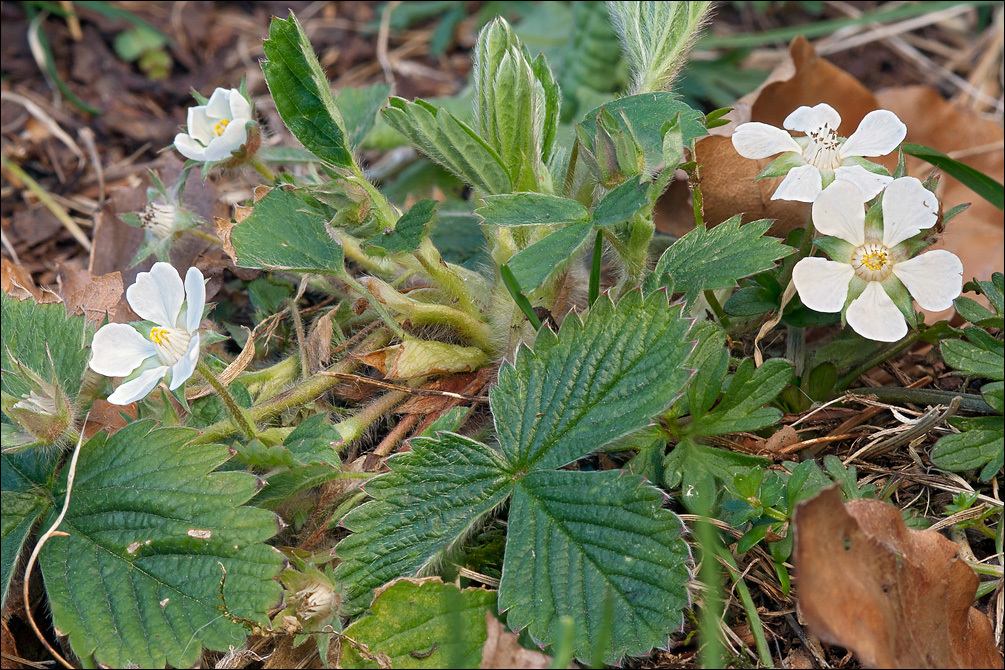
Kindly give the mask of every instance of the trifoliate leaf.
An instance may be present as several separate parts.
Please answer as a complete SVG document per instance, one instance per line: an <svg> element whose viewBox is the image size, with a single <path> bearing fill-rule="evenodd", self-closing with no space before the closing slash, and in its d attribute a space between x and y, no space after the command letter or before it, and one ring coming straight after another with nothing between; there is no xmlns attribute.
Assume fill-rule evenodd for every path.
<svg viewBox="0 0 1005 670"><path fill-rule="evenodd" d="M265 623L265 613L280 601L280 585L273 579L282 568L283 556L263 543L279 530L277 516L261 508L241 507L257 490L257 478L243 472L212 472L229 458L226 446L188 444L197 431L185 428L154 428L152 420L131 423L111 437L101 432L82 447L68 511L59 529L68 535L51 537L39 555L55 627L67 634L74 653L108 667L190 667L197 663L204 647L222 651L244 645L247 631L221 614L219 609L224 603L232 616ZM51 509L43 526L52 524L59 510ZM51 496L61 502L65 493L59 486Z"/></svg>
<svg viewBox="0 0 1005 670"><path fill-rule="evenodd" d="M510 226L582 223L590 220L590 213L583 205L573 200L553 195L534 193L518 193L484 197L482 205L474 211L486 225Z"/></svg>
<svg viewBox="0 0 1005 670"><path fill-rule="evenodd" d="M741 226L740 217L736 216L710 229L698 227L683 236L665 251L647 282L656 284L650 288L667 285L667 277L672 281L673 291L687 294L691 298L701 291L709 289L732 288L737 280L774 267L775 261L792 253L793 249L774 238L764 236L771 224L769 220L754 221Z"/></svg>
<svg viewBox="0 0 1005 670"><path fill-rule="evenodd" d="M320 159L340 168L349 168L355 164L347 138L344 120L337 106L328 81L323 72L308 38L292 12L287 19L272 18L269 39L264 42L263 49L267 60L262 63L262 70L278 110L285 124L303 145Z"/></svg>
<svg viewBox="0 0 1005 670"><path fill-rule="evenodd" d="M527 628L531 638L543 644L555 644L560 638L560 617L569 616L574 620L574 656L589 660L603 634L596 622L607 606L611 608L613 628L600 651L606 663L616 664L623 656L646 654L682 625L682 609L687 607L688 547L679 536L683 527L677 515L661 507L665 496L657 489L643 484L642 478L617 472L534 471L519 480L511 503L508 538L499 598L500 609L507 611L507 624L514 629Z"/></svg>
<svg viewBox="0 0 1005 670"><path fill-rule="evenodd" d="M776 422L781 418L781 410L763 407L769 402L775 399L793 377L793 366L785 359L769 359L756 370L751 359L745 359L730 380L729 387L719 404L710 412L695 413L687 433L691 435L716 435L755 430ZM724 374L726 369L720 360L717 370L720 375Z"/></svg>
<svg viewBox="0 0 1005 670"><path fill-rule="evenodd" d="M241 267L306 272L337 273L343 270L344 249L326 232L325 222L321 216L307 211L305 203L293 193L277 187L256 203L250 216L230 229L230 241L235 254L234 262Z"/></svg>
<svg viewBox="0 0 1005 670"><path fill-rule="evenodd" d="M506 499L512 486L505 461L488 446L455 434L442 433L436 438L413 438L410 442L412 450L389 459L388 464L392 471L368 482L364 490L376 499L354 509L342 522L353 534L338 544L335 551L341 561L335 572L336 579L345 587L342 604L343 614L355 614L369 606L373 589L397 577L419 575L441 560L480 523L483 517Z"/></svg>
<svg viewBox="0 0 1005 670"><path fill-rule="evenodd" d="M586 113L580 124L591 139L596 137L598 117L604 109L615 118L626 132L632 132L645 151L648 163L657 163L662 161L663 138L663 127L679 113L683 144L688 145L694 140L705 135L707 131L702 123L703 114L683 102L677 94L666 92L655 92L628 96L609 102ZM626 125L625 118L630 119L631 129Z"/></svg>
<svg viewBox="0 0 1005 670"><path fill-rule="evenodd" d="M689 376L683 365L694 345L688 335L689 322L679 317L680 306L668 306L665 292L654 293L643 299L641 291L632 291L616 305L603 295L593 306L584 324L576 315L565 318L558 336L543 328L538 334L534 351L522 347L514 363L500 369L498 385L491 390L491 404L501 449L514 469L547 469L563 466L617 438L641 428L675 401Z"/></svg>
<svg viewBox="0 0 1005 670"><path fill-rule="evenodd" d="M399 579L382 589L374 599L371 616L360 618L344 631L344 637L365 645L371 655L385 654L393 668L474 668L479 667L486 638L486 611L495 606L496 592L472 588L461 590L451 584L445 584L438 578L421 579ZM380 668L379 663L364 657L357 646L343 642L340 668Z"/></svg>
<svg viewBox="0 0 1005 670"><path fill-rule="evenodd" d="M551 274L564 265L583 244L593 231L590 223L579 223L567 227L553 233L513 255L507 264L523 291L532 291L541 285Z"/></svg>

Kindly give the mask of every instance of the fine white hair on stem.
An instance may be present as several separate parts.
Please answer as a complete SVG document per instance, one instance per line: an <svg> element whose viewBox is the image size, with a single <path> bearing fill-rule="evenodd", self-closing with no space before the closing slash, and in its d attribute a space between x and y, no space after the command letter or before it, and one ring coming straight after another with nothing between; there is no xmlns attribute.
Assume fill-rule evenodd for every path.
<svg viewBox="0 0 1005 670"><path fill-rule="evenodd" d="M684 65L687 54L707 19L710 2L631 2L619 0L607 2L613 24L632 69L633 74L632 93L640 93L666 90Z"/></svg>
<svg viewBox="0 0 1005 670"><path fill-rule="evenodd" d="M60 662L66 668L74 668L71 664L50 645L38 627L30 611L29 588L31 572L43 546L49 538L59 533L57 529L63 521L68 510L73 487L79 454L84 441L84 434L89 412L83 422L77 444L71 457L67 478L66 491L63 508L55 521L49 529L41 535L29 558L25 570L22 592L26 614L30 625L36 635L52 656Z"/></svg>

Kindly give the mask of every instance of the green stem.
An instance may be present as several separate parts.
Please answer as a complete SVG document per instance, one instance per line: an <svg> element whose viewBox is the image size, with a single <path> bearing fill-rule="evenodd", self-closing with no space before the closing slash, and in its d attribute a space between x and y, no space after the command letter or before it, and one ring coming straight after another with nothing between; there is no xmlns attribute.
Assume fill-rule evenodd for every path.
<svg viewBox="0 0 1005 670"><path fill-rule="evenodd" d="M462 278L455 273L444 263L438 250L427 236L421 240L419 248L414 255L439 288L457 300L459 308L475 319L482 319L481 309Z"/></svg>
<svg viewBox="0 0 1005 670"><path fill-rule="evenodd" d="M219 395L231 413L237 425L248 441L254 439L256 432L254 425L247 415L245 410L239 405L222 382L216 376L204 361L200 359L197 364L197 370Z"/></svg>
<svg viewBox="0 0 1005 670"><path fill-rule="evenodd" d="M333 443L337 450L341 451L351 443L359 438L367 428L407 399L410 395L403 391L389 391L372 402L354 415L335 424L335 428L341 438L339 442Z"/></svg>
<svg viewBox="0 0 1005 670"><path fill-rule="evenodd" d="M274 183L276 180L276 174L260 160L256 157L252 157L249 161L249 164L265 178L270 183Z"/></svg>
<svg viewBox="0 0 1005 670"><path fill-rule="evenodd" d="M748 619L749 625L755 640L755 644L761 664L769 668L774 668L767 640L754 602L731 553L723 547L719 546L718 549L720 558L725 562L730 571L734 587Z"/></svg>
<svg viewBox="0 0 1005 670"><path fill-rule="evenodd" d="M715 294L714 290L709 289L704 291L703 294L712 311L724 329L730 327L730 321Z"/></svg>
<svg viewBox="0 0 1005 670"><path fill-rule="evenodd" d="M335 275L363 297L368 299L370 305L381 319L398 339L405 339L405 333L403 329L386 309L383 304L345 270L338 271Z"/></svg>
<svg viewBox="0 0 1005 670"><path fill-rule="evenodd" d="M720 638L719 630L723 609L724 593L720 570L715 556L723 552L715 527L706 521L698 519L695 523L695 533L702 551L702 556L699 578L704 587L703 603L699 625L701 645L699 651L700 658L699 667L706 668L724 668L724 646Z"/></svg>
<svg viewBox="0 0 1005 670"><path fill-rule="evenodd" d="M220 246L222 245L222 241L215 235L193 228L185 230L184 232L215 245Z"/></svg>
<svg viewBox="0 0 1005 670"><path fill-rule="evenodd" d="M840 377L835 387L835 393L842 393L864 373L879 365L908 348L921 338L922 330L914 331L898 342L892 343L884 347L849 372Z"/></svg>
<svg viewBox="0 0 1005 670"><path fill-rule="evenodd" d="M343 381L338 377L326 374L319 374L311 377L286 392L271 398L250 408L246 412L255 423L266 421L287 411L313 402L324 393L330 390ZM234 420L228 418L211 425L195 438L192 443L203 444L216 442L238 431L239 427ZM358 350L369 351L386 345L390 338L386 331L378 330L365 338L358 346ZM362 364L354 357L346 357L334 365L331 370L337 372L350 373Z"/></svg>
<svg viewBox="0 0 1005 670"><path fill-rule="evenodd" d="M959 409L986 414L997 414L995 410L979 396L974 394L954 392L935 389L920 389L891 387L861 388L860 390L862 395L873 395L883 402L897 402L912 403L922 405L949 405L954 398L961 398Z"/></svg>

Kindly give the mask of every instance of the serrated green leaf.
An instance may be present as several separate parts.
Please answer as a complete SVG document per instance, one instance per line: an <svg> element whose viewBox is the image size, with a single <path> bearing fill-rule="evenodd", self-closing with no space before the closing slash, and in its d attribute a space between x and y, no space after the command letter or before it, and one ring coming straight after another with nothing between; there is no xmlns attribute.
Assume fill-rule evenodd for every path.
<svg viewBox="0 0 1005 670"><path fill-rule="evenodd" d="M589 659L596 649L608 664L618 663L625 655L644 655L682 625L681 610L688 605L686 584L690 577L687 567L688 550L680 535L683 527L677 515L661 507L665 496L656 488L643 484L642 478L617 472L533 471L518 481L510 508L508 541L499 593L499 608L507 612L507 624L514 629L527 628L531 638L542 644L555 644L559 639L559 617L571 617L574 622L574 655L581 660ZM597 649L602 634L594 618L603 611L608 597L613 606L613 629L603 648Z"/></svg>
<svg viewBox="0 0 1005 670"><path fill-rule="evenodd" d="M350 169L355 165L342 116L310 42L292 11L287 19L272 18L269 39L264 42L263 50L267 60L262 63L262 70L280 115L288 128L306 148L323 161L339 168Z"/></svg>
<svg viewBox="0 0 1005 670"><path fill-rule="evenodd" d="M512 488L505 461L488 446L453 433L441 433L435 438L413 438L410 443L413 450L387 460L391 472L368 481L364 490L375 499L350 512L342 524L354 533L338 544L335 551L342 561L335 571L336 579L345 586L341 608L344 614L355 614L369 606L373 589L401 576L417 576L439 561L482 521L483 517L504 501Z"/></svg>
<svg viewBox="0 0 1005 670"><path fill-rule="evenodd" d="M663 132L664 125L679 114L683 143L688 146L693 140L706 135L706 129L702 123L703 115L683 102L677 94L665 92L657 92L627 96L607 103L586 113L580 123L591 139L596 138L597 118L604 109L615 117L626 132L631 130L646 152L647 165L662 162ZM627 128L624 121L625 117L631 121L631 129Z"/></svg>
<svg viewBox="0 0 1005 670"><path fill-rule="evenodd" d="M602 199L593 212L593 224L598 227L603 227L628 221L638 213L641 209L649 204L648 194L649 190L649 183L636 176L615 188Z"/></svg>
<svg viewBox="0 0 1005 670"><path fill-rule="evenodd" d="M408 140L411 144L459 178L489 194L507 193L512 190L510 178L499 155L469 127L442 108L436 108L423 101L410 102L393 96L381 113L385 121Z"/></svg>
<svg viewBox="0 0 1005 670"><path fill-rule="evenodd" d="M31 300L18 301L3 293L0 297L0 316L3 326L0 330L0 367L3 371L0 381L0 389L14 396L20 396L29 392L30 385L17 374L17 369L10 359L11 356L43 378L58 383L71 400L76 396L90 356L90 350L86 348L95 331L83 317L67 316L65 307L61 304L40 305ZM50 354L58 380L51 380Z"/></svg>
<svg viewBox="0 0 1005 670"><path fill-rule="evenodd" d="M713 507L716 491L715 482L719 482L727 488L735 492L735 478L748 472L753 468L763 468L770 465L770 461L766 459L698 444L690 439L684 439L664 459L664 483L667 489L681 489L681 499L687 508L693 512L707 514Z"/></svg>
<svg viewBox="0 0 1005 670"><path fill-rule="evenodd" d="M515 469L545 469L563 466L622 436L639 429L676 400L690 374L683 366L693 346L688 335L689 322L679 317L679 306L669 306L664 293L653 293L643 300L641 291L632 291L616 305L602 295L591 309L584 323L577 316L566 317L557 336L546 328L539 331L534 350L520 348L513 364L503 366L499 374L499 384L490 391L491 405L502 452Z"/></svg>
<svg viewBox="0 0 1005 670"><path fill-rule="evenodd" d="M730 385L719 404L709 413L693 417L693 423L687 428L690 435L720 435L734 432L755 430L776 422L781 418L781 410L762 407L776 398L792 379L794 373L791 363L783 359L769 359L756 370L752 360L745 359L731 378Z"/></svg>
<svg viewBox="0 0 1005 670"><path fill-rule="evenodd" d="M987 482L1002 469L1005 456L1005 429L1002 416L968 418L957 423L963 432L944 436L938 440L932 450L931 455L932 461L937 467L956 472L960 472L981 467L980 479Z"/></svg>
<svg viewBox="0 0 1005 670"><path fill-rule="evenodd" d="M305 272L336 273L343 271L344 253L342 247L327 233L323 217L306 210L306 204L297 195L282 188L275 188L256 204L250 216L232 228L231 241L236 254L235 263L241 267Z"/></svg>
<svg viewBox="0 0 1005 670"><path fill-rule="evenodd" d="M590 221L590 212L581 204L573 200L554 195L533 193L517 193L483 197L482 205L475 210L475 214L482 218L485 225L510 226L581 223Z"/></svg>
<svg viewBox="0 0 1005 670"><path fill-rule="evenodd" d="M68 635L75 654L107 666L186 667L197 663L204 647L222 651L243 645L247 634L243 627L220 616L221 585L227 608L235 616L265 623L264 614L281 599L279 583L273 580L282 567L282 555L262 543L279 531L276 515L261 509L240 506L256 492L257 478L242 472L212 472L230 457L224 445L188 445L197 431L185 428L153 428L153 421L138 421L110 436L101 432L81 448L70 505L60 530L69 534L50 538L39 555L55 626ZM51 510L45 527L53 522L57 510ZM57 488L53 496L61 500L64 494Z"/></svg>
<svg viewBox="0 0 1005 670"><path fill-rule="evenodd" d="M566 227L547 236L512 256L507 264L523 291L531 291L539 287L554 272L565 264L585 242L593 229L590 223L579 223Z"/></svg>
<svg viewBox="0 0 1005 670"><path fill-rule="evenodd" d="M966 374L978 376L993 380L1002 380L1005 375L1005 354L1003 354L1002 344L976 327L966 328L967 337L980 341L981 347L973 341L969 342L961 340L947 340L942 342L940 347L944 360L949 366ZM980 337L981 334L987 337L990 342Z"/></svg>
<svg viewBox="0 0 1005 670"><path fill-rule="evenodd" d="M391 89L390 83L378 83L370 86L357 88L349 87L342 89L335 98L336 106L342 116L347 133L350 147L358 147L373 128L377 119L377 115L387 99Z"/></svg>
<svg viewBox="0 0 1005 670"><path fill-rule="evenodd" d="M672 278L674 291L694 296L701 291L711 289L732 288L739 279L773 267L775 261L791 254L793 249L774 238L764 236L772 222L767 220L754 221L741 226L740 217L736 216L710 229L699 227L687 233L666 250L658 262L653 274L661 283L666 276Z"/></svg>
<svg viewBox="0 0 1005 670"><path fill-rule="evenodd" d="M434 218L436 201L431 199L425 199L416 203L399 218L393 230L376 234L367 240L367 246L380 248L389 253L397 253L415 251L418 247L429 223Z"/></svg>
<svg viewBox="0 0 1005 670"><path fill-rule="evenodd" d="M393 668L479 668L486 639L486 612L496 604L496 592L472 588L462 589L433 578L424 580L400 579L389 585L374 600L371 615L358 619L344 631L345 637L366 645L371 655L385 654ZM378 663L363 658L355 646L343 643L340 668L379 668Z"/></svg>

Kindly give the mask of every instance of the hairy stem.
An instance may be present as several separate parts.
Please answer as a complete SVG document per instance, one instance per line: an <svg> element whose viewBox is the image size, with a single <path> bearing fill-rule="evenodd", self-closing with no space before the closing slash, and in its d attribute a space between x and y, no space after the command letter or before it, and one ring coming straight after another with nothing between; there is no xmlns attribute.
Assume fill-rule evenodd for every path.
<svg viewBox="0 0 1005 670"><path fill-rule="evenodd" d="M256 431L253 421L249 419L244 408L239 405L222 382L216 376L204 361L200 359L197 364L197 370L212 387L221 398L231 413L237 426L244 435L249 441L255 437Z"/></svg>

